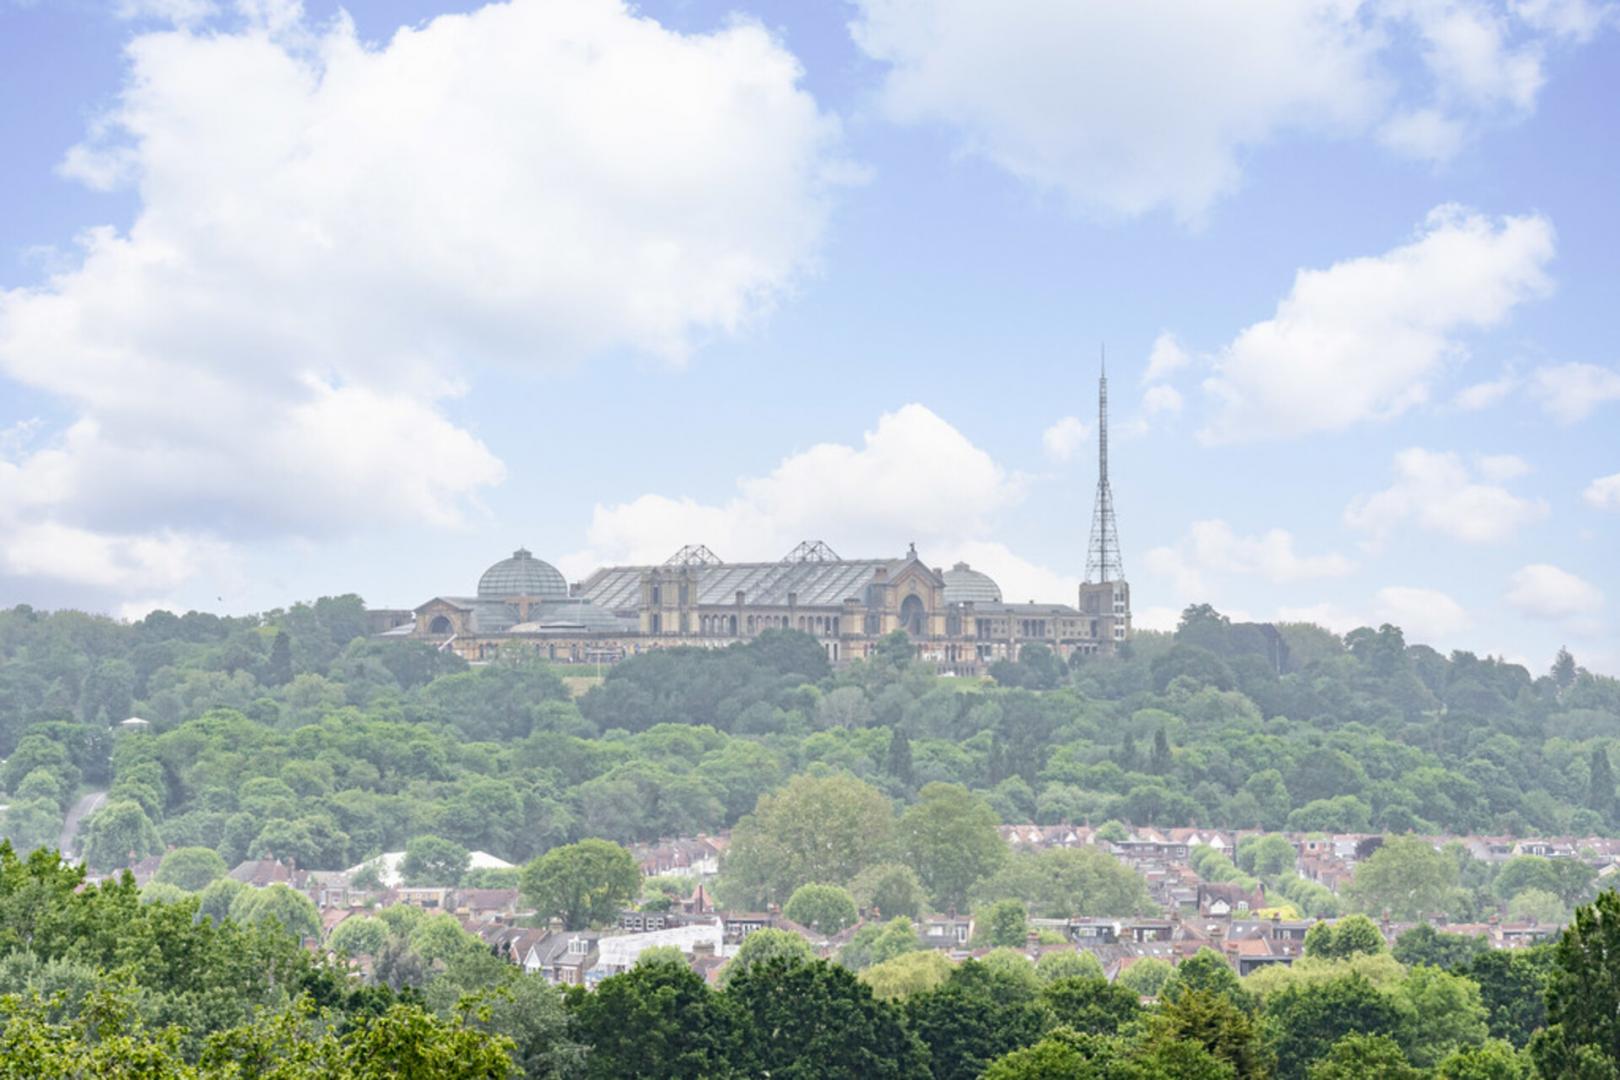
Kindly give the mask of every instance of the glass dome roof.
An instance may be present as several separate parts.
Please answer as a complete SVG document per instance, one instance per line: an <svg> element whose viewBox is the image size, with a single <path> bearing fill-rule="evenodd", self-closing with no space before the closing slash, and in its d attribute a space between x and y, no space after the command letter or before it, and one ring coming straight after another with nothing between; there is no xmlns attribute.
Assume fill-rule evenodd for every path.
<svg viewBox="0 0 1620 1080"><path fill-rule="evenodd" d="M947 604L958 603L1001 603L1002 593L996 582L986 574L973 570L964 562L959 562L943 574L944 587L944 599Z"/></svg>
<svg viewBox="0 0 1620 1080"><path fill-rule="evenodd" d="M521 596L551 600L568 599L568 587L563 575L547 562L535 558L528 550L520 548L510 557L494 564L480 578L477 593L479 598L485 600Z"/></svg>

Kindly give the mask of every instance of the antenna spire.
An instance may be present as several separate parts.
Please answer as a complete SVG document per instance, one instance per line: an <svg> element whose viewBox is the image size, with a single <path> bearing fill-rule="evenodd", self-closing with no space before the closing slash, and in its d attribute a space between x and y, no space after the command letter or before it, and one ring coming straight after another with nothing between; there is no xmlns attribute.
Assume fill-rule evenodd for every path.
<svg viewBox="0 0 1620 1080"><path fill-rule="evenodd" d="M1121 581L1124 576L1108 471L1107 383L1105 360L1105 346L1103 346L1099 380L1098 429L1099 473L1087 559L1086 581L1101 583Z"/></svg>

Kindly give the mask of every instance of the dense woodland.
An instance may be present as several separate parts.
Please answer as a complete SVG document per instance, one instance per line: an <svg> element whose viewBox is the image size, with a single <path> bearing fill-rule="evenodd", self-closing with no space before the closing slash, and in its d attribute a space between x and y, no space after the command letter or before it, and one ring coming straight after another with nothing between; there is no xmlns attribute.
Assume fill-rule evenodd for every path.
<svg viewBox="0 0 1620 1080"><path fill-rule="evenodd" d="M1170 966L1142 960L1114 985L1073 952L1035 965L1006 947L959 966L921 945L911 918L926 909L973 908L982 946L1021 945L1031 917L1150 911L1142 879L1098 850L1011 854L995 825L1027 821L1391 832L1608 834L1619 825L1609 751L1620 730L1620 683L1586 673L1565 653L1541 676L1501 661L1407 645L1393 626L1338 637L1314 627L1233 624L1208 608L1190 608L1175 635L1140 634L1125 656L1064 665L1038 648L983 681L939 677L913 664L904 637L889 638L875 659L832 672L814 641L787 631L722 651L669 650L631 658L576 700L553 668L516 655L477 669L417 643L366 638L360 600L342 596L246 619L158 613L131 625L71 612L0 612L0 779L10 846L0 850L0 1076L106 1075L114 1062L147 1061L147 1076L482 1076L1353 1077L1616 1076L1620 1004L1577 988L1620 985L1620 900L1607 893L1558 944L1508 952L1420 927L1388 954L1372 924L1354 917L1312 931L1304 962L1237 980L1217 954ZM297 940L320 933L309 900L283 886L251 891L221 877L230 863L263 855L336 869L403 847L408 878L465 881L469 848L526 865L508 878L542 914L573 928L608 922L620 904L666 905L681 886L640 876L616 843L728 829L733 838L718 890L734 906L783 903L790 918L829 933L878 908L831 963L811 959L801 937L756 933L714 991L675 957L653 954L592 992L563 995L498 958L450 918L394 907L343 923L313 956ZM1285 840L1271 835L1196 860L1206 880L1259 880L1308 915L1383 910L1401 918L1519 908L1560 920L1594 894L1592 872L1576 860L1517 859L1493 869L1452 848L1394 835L1364 862L1343 897L1296 878ZM92 871L171 849L144 892L116 877L91 888L50 850L67 810L88 791L109 792L80 835ZM369 957L371 981L358 984L343 968L349 955ZM151 721L147 732L116 730L132 714Z"/></svg>
<svg viewBox="0 0 1620 1080"><path fill-rule="evenodd" d="M269 854L309 867L343 868L427 834L521 863L559 844L591 836L624 842L731 828L796 774L853 776L903 810L932 784L953 784L979 795L1000 820L1209 826L1298 830L1590 835L1620 827L1609 753L1620 732L1620 681L1584 673L1566 653L1543 675L1498 660L1407 645L1397 627L1357 630L1343 639L1314 627L1233 624L1207 607L1189 609L1174 635L1140 633L1123 658L1085 660L1068 669L1039 647L994 670L994 683L936 676L911 663L904 637L888 641L878 658L833 671L809 637L778 631L720 652L677 649L638 655L612 668L602 684L574 701L553 669L518 655L477 669L419 643L365 638L361 600L350 595L247 618L156 613L132 625L73 612L0 611L0 785L8 804L2 828L21 851L56 842L66 811L85 790L111 792L83 837L91 867L111 868L170 846L209 846L229 862ZM133 714L151 721L150 735L116 735L112 725Z"/></svg>

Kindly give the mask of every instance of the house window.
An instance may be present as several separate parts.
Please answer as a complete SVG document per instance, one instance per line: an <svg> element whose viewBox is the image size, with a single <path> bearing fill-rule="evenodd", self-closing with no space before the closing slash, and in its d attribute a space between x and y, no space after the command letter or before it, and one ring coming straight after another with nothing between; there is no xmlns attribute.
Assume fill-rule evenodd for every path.
<svg viewBox="0 0 1620 1080"><path fill-rule="evenodd" d="M569 940L568 951L570 955L586 955L589 951L589 942L585 939L577 937Z"/></svg>
<svg viewBox="0 0 1620 1080"><path fill-rule="evenodd" d="M656 584L652 586L651 597L651 602L654 606L658 606L661 602L661 587Z"/></svg>

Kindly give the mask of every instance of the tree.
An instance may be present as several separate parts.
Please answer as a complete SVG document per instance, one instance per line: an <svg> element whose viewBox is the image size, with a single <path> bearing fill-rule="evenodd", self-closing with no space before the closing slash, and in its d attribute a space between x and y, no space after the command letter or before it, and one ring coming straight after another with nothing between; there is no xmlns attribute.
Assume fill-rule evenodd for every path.
<svg viewBox="0 0 1620 1080"><path fill-rule="evenodd" d="M1106 978L1101 962L1093 952L1076 949L1044 952L1035 961L1035 972L1045 984L1067 979L1097 979Z"/></svg>
<svg viewBox="0 0 1620 1080"><path fill-rule="evenodd" d="M1271 1033L1277 1061L1276 1075L1283 1080L1298 1080L1306 1075L1308 1066L1347 1034L1394 1037L1404 1030L1407 1020L1395 998L1376 989L1361 976L1353 974L1316 985L1292 985L1266 998L1266 1024Z"/></svg>
<svg viewBox="0 0 1620 1080"><path fill-rule="evenodd" d="M1481 935L1471 936L1437 931L1430 924L1422 924L1400 933L1392 951L1395 959L1405 965L1412 966L1423 964L1449 970L1465 967L1490 949L1489 942Z"/></svg>
<svg viewBox="0 0 1620 1080"><path fill-rule="evenodd" d="M1237 1078L1264 1078L1270 1073L1270 1057L1259 1029L1251 1015L1225 994L1198 989L1187 989L1164 1004L1152 1020L1152 1039L1169 1042L1191 1042L1200 1046L1213 1057L1230 1065Z"/></svg>
<svg viewBox="0 0 1620 1080"><path fill-rule="evenodd" d="M994 873L1007 859L1007 845L999 834L999 818L984 800L960 785L936 782L923 786L917 802L902 815L898 828L899 843L908 863L916 869L935 906L942 910L966 905L968 892L976 882Z"/></svg>
<svg viewBox="0 0 1620 1080"><path fill-rule="evenodd" d="M1173 764L1172 753L1167 734L1164 728L1160 727L1155 733L1153 746L1150 757L1149 770L1153 774L1163 776L1169 773Z"/></svg>
<svg viewBox="0 0 1620 1080"><path fill-rule="evenodd" d="M1605 823L1614 821L1616 805L1616 795L1615 780L1606 748L1600 745L1593 748L1590 759L1586 806L1597 814Z"/></svg>
<svg viewBox="0 0 1620 1080"><path fill-rule="evenodd" d="M834 935L856 922L858 916L855 903L849 891L837 886L810 883L799 887L792 895L783 909L784 916L793 921L827 935Z"/></svg>
<svg viewBox="0 0 1620 1080"><path fill-rule="evenodd" d="M124 800L105 803L88 822L84 851L87 863L97 869L108 870L128 865L163 849L156 830L144 809L136 802Z"/></svg>
<svg viewBox="0 0 1620 1080"><path fill-rule="evenodd" d="M1074 1031L1094 1034L1111 1035L1121 1031L1141 1016L1142 1010L1137 995L1127 988L1110 983L1102 976L1061 977L1041 988L1039 999L1050 1011L1058 1024Z"/></svg>
<svg viewBox="0 0 1620 1080"><path fill-rule="evenodd" d="M379 919L367 916L350 916L335 926L328 937L327 946L335 952L349 956L374 956L380 952L388 936L388 926Z"/></svg>
<svg viewBox="0 0 1620 1080"><path fill-rule="evenodd" d="M567 997L573 1039L590 1048L583 1073L592 1080L659 1080L670 1078L741 1077L745 1073L734 1064L740 1055L744 1023L730 998L710 992L702 978L684 964L649 963L603 980L593 993L577 992Z"/></svg>
<svg viewBox="0 0 1620 1080"><path fill-rule="evenodd" d="M559 918L568 930L584 929L592 923L609 923L620 909L628 905L639 891L641 879L635 860L623 847L606 840L589 839L556 848L526 865L520 877L520 892L542 918Z"/></svg>
<svg viewBox="0 0 1620 1080"><path fill-rule="evenodd" d="M913 780L913 766L910 740L902 726L896 725L892 731L886 754L885 771L903 785L909 787Z"/></svg>
<svg viewBox="0 0 1620 1080"><path fill-rule="evenodd" d="M990 1062L1009 1052L1037 1041L1051 1025L1051 1014L1043 1003L996 992L994 983L984 979L976 961L966 961L940 988L911 996L903 1002L908 1026L927 1046L935 1080L970 1080L979 1076Z"/></svg>
<svg viewBox="0 0 1620 1080"><path fill-rule="evenodd" d="M1605 890L1592 905L1578 907L1573 922L1558 941L1546 995L1548 1027L1531 1047L1542 1076L1586 1075L1580 1071L1591 1060L1607 1061L1611 1070L1620 1059L1620 893Z"/></svg>
<svg viewBox="0 0 1620 1080"><path fill-rule="evenodd" d="M746 907L785 901L798 886L812 882L847 884L863 869L881 860L888 851L894 827L890 800L874 788L850 775L815 776L799 775L777 793L761 796L754 812L737 823L728 852L722 880L722 893Z"/></svg>
<svg viewBox="0 0 1620 1080"><path fill-rule="evenodd" d="M1532 1066L1529 1055L1516 1050L1505 1041L1492 1039L1479 1046L1459 1048L1437 1065L1434 1072L1435 1080L1531 1080Z"/></svg>
<svg viewBox="0 0 1620 1080"><path fill-rule="evenodd" d="M1169 962L1156 957L1143 957L1137 959L1128 967L1121 971L1117 978L1118 984L1126 988L1140 997L1157 997L1173 974L1173 967Z"/></svg>
<svg viewBox="0 0 1620 1080"><path fill-rule="evenodd" d="M875 999L870 988L846 970L823 962L776 957L741 970L728 981L724 996L736 1004L738 1014L748 1018L740 1058L753 1075L809 1080L822 1077L858 1080L865 1077L926 1080L930 1076L925 1048L903 1025L893 1005Z"/></svg>
<svg viewBox="0 0 1620 1080"><path fill-rule="evenodd" d="M1466 978L1426 966L1411 968L1401 983L1397 995L1410 1010L1411 1022L1400 1041L1413 1064L1425 1067L1433 1066L1456 1049L1482 1043L1487 1036L1486 1014L1477 985Z"/></svg>
<svg viewBox="0 0 1620 1080"><path fill-rule="evenodd" d="M237 894L230 907L229 917L238 923L253 924L273 921L295 939L320 939L320 916L312 901L305 895L282 883L275 883L263 888L248 888Z"/></svg>
<svg viewBox="0 0 1620 1080"><path fill-rule="evenodd" d="M1387 911L1393 918L1413 921L1449 910L1453 890L1458 886L1459 870L1455 862L1423 840L1413 836L1392 837L1357 867L1353 880L1345 890L1346 897L1361 911L1376 913Z"/></svg>
<svg viewBox="0 0 1620 1080"><path fill-rule="evenodd" d="M1573 656L1565 647L1560 647L1550 671L1550 675L1560 695L1567 691L1575 684L1579 670Z"/></svg>
<svg viewBox="0 0 1620 1080"><path fill-rule="evenodd" d="M1027 943L1028 927L1026 910L1018 900L1003 900L992 904L978 919L979 927L975 937L977 943L1000 947L1021 947Z"/></svg>
<svg viewBox="0 0 1620 1080"><path fill-rule="evenodd" d="M858 971L871 965L880 964L923 947L911 920L903 916L898 916L883 924L869 923L859 928L839 955L840 962L851 969Z"/></svg>
<svg viewBox="0 0 1620 1080"><path fill-rule="evenodd" d="M431 835L420 835L407 842L400 872L407 886L441 886L452 887L459 885L468 868L470 857L468 850L455 842Z"/></svg>
<svg viewBox="0 0 1620 1080"><path fill-rule="evenodd" d="M284 629L277 629L265 668L260 680L266 687L282 687L291 682L294 676L290 637Z"/></svg>
<svg viewBox="0 0 1620 1080"><path fill-rule="evenodd" d="M734 956L726 963L721 974L721 982L728 986L731 980L747 972L754 967L776 961L809 962L816 957L808 942L798 934L783 930L762 928L749 933Z"/></svg>
<svg viewBox="0 0 1620 1080"><path fill-rule="evenodd" d="M1375 955L1384 951L1385 942L1379 927L1364 915L1346 916L1335 925L1320 921L1310 926L1304 942L1305 956L1320 959L1345 959L1360 954Z"/></svg>
<svg viewBox="0 0 1620 1080"><path fill-rule="evenodd" d="M933 989L945 982L956 965L942 952L934 949L921 949L908 952L865 968L860 973L861 980L872 988L873 996L881 1000L890 1000Z"/></svg>
<svg viewBox="0 0 1620 1080"><path fill-rule="evenodd" d="M1260 878L1270 880L1292 872L1297 862L1297 852L1291 841L1279 834L1269 833L1256 836L1245 837L1238 845L1236 861L1237 866L1246 872Z"/></svg>
<svg viewBox="0 0 1620 1080"><path fill-rule="evenodd" d="M228 867L218 853L211 848L199 847L173 848L165 854L154 877L155 881L176 886L188 892L200 892L212 882L227 875Z"/></svg>
<svg viewBox="0 0 1620 1080"><path fill-rule="evenodd" d="M1172 1003L1185 993L1194 992L1210 993L1225 997L1241 1008L1248 1009L1252 1007L1252 998L1239 981L1236 974L1221 953L1207 946L1199 949L1197 953L1178 964L1160 992L1161 1000Z"/></svg>
<svg viewBox="0 0 1620 1080"><path fill-rule="evenodd" d="M1517 893L1507 904L1507 914L1511 919L1552 926L1562 925L1567 919L1567 911L1558 896L1546 890L1529 888Z"/></svg>
<svg viewBox="0 0 1620 1080"><path fill-rule="evenodd" d="M1351 1033L1334 1043L1325 1056L1311 1065L1307 1074L1309 1080L1362 1080L1376 1076L1382 1080L1422 1080L1426 1074L1408 1062L1398 1043L1387 1035Z"/></svg>
<svg viewBox="0 0 1620 1080"><path fill-rule="evenodd" d="M868 867L856 876L849 888L860 910L888 917L902 916L913 919L917 917L926 898L921 883L912 868L896 863L882 863Z"/></svg>
<svg viewBox="0 0 1620 1080"><path fill-rule="evenodd" d="M1546 990L1556 964L1555 946L1549 944L1514 950L1486 950L1460 971L1479 987L1490 1035L1521 1048L1528 1044L1533 1034L1547 1024Z"/></svg>

